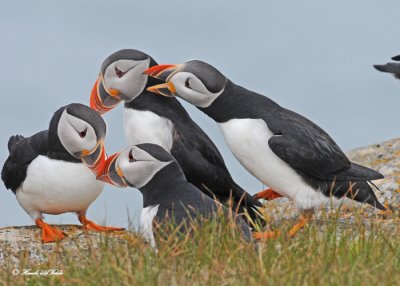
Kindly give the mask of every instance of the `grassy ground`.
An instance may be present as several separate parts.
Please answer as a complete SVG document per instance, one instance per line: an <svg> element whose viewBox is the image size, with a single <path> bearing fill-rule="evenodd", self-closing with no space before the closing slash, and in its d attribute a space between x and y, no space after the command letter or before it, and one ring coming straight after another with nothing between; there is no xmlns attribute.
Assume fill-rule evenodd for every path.
<svg viewBox="0 0 400 286"><path fill-rule="evenodd" d="M375 217L365 218L361 215L354 214L350 224L347 219L329 218L323 215L311 223L293 239L289 239L284 236L276 240L268 241L259 244L256 250L253 245L242 242L237 234L226 224L211 223L197 230L194 234L178 239L177 235L157 238L158 252L153 251L146 243L136 236L127 236L127 244L113 245L106 236L99 249L93 249L79 257L72 257L67 250L49 257L49 262L43 265L30 265L22 260L19 270L30 269L32 273L37 270L58 269L63 271L63 275L33 276L13 274L14 268L11 264L3 266L0 275L0 285L62 285L66 284L93 285L393 285L400 284L400 248L399 237L400 225L395 219L396 213L384 222ZM279 222L275 221L275 226L284 230L289 228L293 221Z"/></svg>

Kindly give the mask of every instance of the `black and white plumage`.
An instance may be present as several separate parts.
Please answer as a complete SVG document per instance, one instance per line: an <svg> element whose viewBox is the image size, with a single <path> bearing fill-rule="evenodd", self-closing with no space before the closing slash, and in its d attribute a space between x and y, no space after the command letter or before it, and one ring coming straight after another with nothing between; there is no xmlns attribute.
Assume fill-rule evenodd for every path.
<svg viewBox="0 0 400 286"><path fill-rule="evenodd" d="M194 60L180 65L162 65L147 69L147 74L165 81L166 83L149 88L148 90L168 96L176 95L193 104L217 122L229 147L235 156L246 169L261 181L282 195L293 199L300 209L307 210L325 204L331 204L331 197L334 203L339 199L347 197L357 201L369 204L379 209L386 209L377 199L368 181L384 178L381 174L370 169L351 162L328 134L314 123L302 116L281 106L264 96L248 90L233 83L213 67L206 63Z"/></svg>
<svg viewBox="0 0 400 286"><path fill-rule="evenodd" d="M191 227L190 222L196 221L201 222L202 219L213 219L218 217L221 213L229 218L235 218L238 227L246 241L250 241L251 237L250 228L241 217L235 215L233 212L214 200L208 197L197 188L186 180L181 168L171 155L162 147L154 144L146 143L130 147L109 157L103 171L103 175L97 178L120 187L130 186L139 189L143 196L143 210L141 216L141 232L150 242L153 247L155 247L153 231L155 225L163 226L168 225L172 222L177 226L181 226L181 231L189 231Z"/></svg>
<svg viewBox="0 0 400 286"><path fill-rule="evenodd" d="M395 78L400 79L400 55L397 56L393 57L392 56L392 60L397 62L390 62L383 65L374 65L374 68L382 72L391 73Z"/></svg>
<svg viewBox="0 0 400 286"><path fill-rule="evenodd" d="M64 234L54 228L48 228L49 226L42 221L42 214L59 214L67 212L76 212L79 216L80 221L88 228L96 225L86 219L85 214L90 204L99 196L105 184L96 180L96 172L99 172L106 158L103 143L106 132L106 125L102 118L94 111L88 107L81 104L70 104L57 110L52 118L48 129L26 138L20 135L11 136L8 145L10 154L3 167L1 177L7 189L11 189L15 194L20 205L35 221L43 230L43 241L48 242L63 238Z"/></svg>
<svg viewBox="0 0 400 286"><path fill-rule="evenodd" d="M257 218L253 208L262 206L260 202L240 187L232 178L217 147L207 135L192 119L177 99L159 97L147 91L148 87L162 82L143 74L144 70L157 64L152 57L140 51L127 49L116 52L109 56L102 65L99 78L94 86L91 97L91 107L103 113L111 109L121 100L125 100L124 117L124 129L129 145L144 143L153 143L161 146L173 155L181 167L188 181L210 197L215 198L224 203L232 196L233 202L233 209L242 213L246 209L252 218Z"/></svg>

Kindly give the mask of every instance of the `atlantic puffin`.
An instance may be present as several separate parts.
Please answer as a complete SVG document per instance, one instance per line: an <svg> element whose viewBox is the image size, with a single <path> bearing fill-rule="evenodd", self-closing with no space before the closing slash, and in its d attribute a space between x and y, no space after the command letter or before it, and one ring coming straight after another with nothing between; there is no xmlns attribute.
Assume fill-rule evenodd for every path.
<svg viewBox="0 0 400 286"><path fill-rule="evenodd" d="M106 124L97 112L82 104L72 103L57 110L52 117L48 130L39 132L30 137L24 137L20 135L11 136L8 143L9 155L2 169L1 177L6 187L15 193L17 200L23 209L31 216L35 223L42 231L42 241L46 243L63 239L66 235L62 231L43 222L43 214L60 214L68 212L76 212L79 220L85 229L97 231L118 230L123 230L123 228L100 226L86 218L86 212L91 203L100 195L105 183L96 180L96 176L102 171L106 157L104 146L104 141L106 133Z"/></svg>
<svg viewBox="0 0 400 286"><path fill-rule="evenodd" d="M289 236L293 236L300 228L304 226L316 207L333 202L342 203L340 199L346 197L362 203L366 203L381 210L386 209L378 200L368 182L383 178L381 174L375 171L351 162L328 134L315 124L306 118L294 112L282 107L270 99L235 84L212 66L202 61L194 60L179 65L161 65L149 68L145 73L164 81L165 83L147 88L147 90L167 96L178 96L195 106L217 122L227 144L234 155L247 170L262 182L278 193L295 201L301 213L300 220L289 232ZM273 233L255 235L259 238L276 235Z"/></svg>
<svg viewBox="0 0 400 286"><path fill-rule="evenodd" d="M129 49L124 49L111 54L102 64L99 76L92 90L90 101L90 106L101 113L105 113L115 107L119 102L124 101L123 122L125 134L129 145L144 143L153 143L161 146L173 155L181 167L188 181L210 197L224 203L232 198L231 204L233 209L239 213L247 212L254 222L257 218L254 207L262 207L261 203L238 185L231 176L220 153L215 145L205 132L195 123L177 99L158 97L145 89L150 86L162 83L161 81L147 76L143 73L147 68L157 65L154 59L147 54L137 50Z"/></svg>
<svg viewBox="0 0 400 286"><path fill-rule="evenodd" d="M210 198L193 185L187 181L182 170L179 165L169 152L159 145L145 143L129 147L109 157L106 162L102 175L98 179L119 187L135 187L143 194L143 208L140 221L140 232L150 243L152 247L156 247L153 233L158 227L165 228L165 226L177 226L181 232L191 231L193 221L200 222L204 219L219 219L222 213L228 219L234 219L242 236L245 241L251 241L251 235L250 228L240 216L236 216L233 212L218 202Z"/></svg>
<svg viewBox="0 0 400 286"><path fill-rule="evenodd" d="M400 55L390 58L394 61L398 61L396 62L390 62L383 65L374 65L374 68L382 72L391 73L395 78L400 79Z"/></svg>

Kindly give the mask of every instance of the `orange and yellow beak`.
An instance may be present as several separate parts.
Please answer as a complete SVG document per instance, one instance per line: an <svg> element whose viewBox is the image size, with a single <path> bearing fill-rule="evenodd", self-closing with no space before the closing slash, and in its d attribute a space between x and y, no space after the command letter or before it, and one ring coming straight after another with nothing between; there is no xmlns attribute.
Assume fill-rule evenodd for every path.
<svg viewBox="0 0 400 286"><path fill-rule="evenodd" d="M103 170L106 159L106 153L103 140L100 140L96 146L93 151L84 150L81 155L81 159L84 164L95 173L97 177L102 171Z"/></svg>
<svg viewBox="0 0 400 286"><path fill-rule="evenodd" d="M162 65L159 65L151 67L144 71L146 75L165 81L166 83L153 86L147 88L148 91L155 93L160 94L167 97L172 97L176 95L176 90L174 84L170 81L171 77L181 69L183 65L166 64Z"/></svg>
<svg viewBox="0 0 400 286"><path fill-rule="evenodd" d="M103 168L101 172L97 177L97 180L103 181L112 185L123 188L128 186L128 184L121 169L117 166L117 160L120 154L121 153L116 153L112 155L105 161Z"/></svg>
<svg viewBox="0 0 400 286"><path fill-rule="evenodd" d="M103 81L103 77L100 75L96 81L94 85L91 93L90 102L90 107L95 110L102 114L103 114L114 108L116 106L122 101L119 91L114 89L108 90L104 85Z"/></svg>
<svg viewBox="0 0 400 286"><path fill-rule="evenodd" d="M176 92L176 90L174 85L172 82L168 82L166 83L153 86L147 88L148 91L165 96L166 97L174 97Z"/></svg>

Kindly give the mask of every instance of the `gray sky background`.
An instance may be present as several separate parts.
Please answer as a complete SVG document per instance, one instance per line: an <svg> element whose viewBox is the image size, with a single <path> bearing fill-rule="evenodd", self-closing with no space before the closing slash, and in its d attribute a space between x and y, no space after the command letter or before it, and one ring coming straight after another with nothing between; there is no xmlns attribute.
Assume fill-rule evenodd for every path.
<svg viewBox="0 0 400 286"><path fill-rule="evenodd" d="M270 97L282 105L308 117L327 131L345 151L356 147L378 142L399 136L400 81L374 70L372 64L385 62L392 56L400 54L399 22L400 0L308 1L249 1L215 0L189 1L185 0L153 1L1 1L0 18L0 161L2 165L8 155L7 145L8 137L16 133L29 136L48 127L49 120L56 109L71 102L88 103L90 92L102 62L110 53L123 48L135 48L151 54L159 63L180 63L189 59L200 59L211 63L236 83ZM123 190L107 187L105 191L89 210L88 216L98 222L127 226L129 215L134 221L139 214L142 201L140 193L134 189ZM202 113L185 104L192 116L218 145L234 178L252 194L264 187L240 166L232 156L215 124ZM20 208L13 193L0 185L0 226L32 224L30 217ZM125 147L126 143L122 129L122 105L105 116L109 129L107 140L108 153L112 153ZM50 223L77 223L74 215L45 216Z"/></svg>

